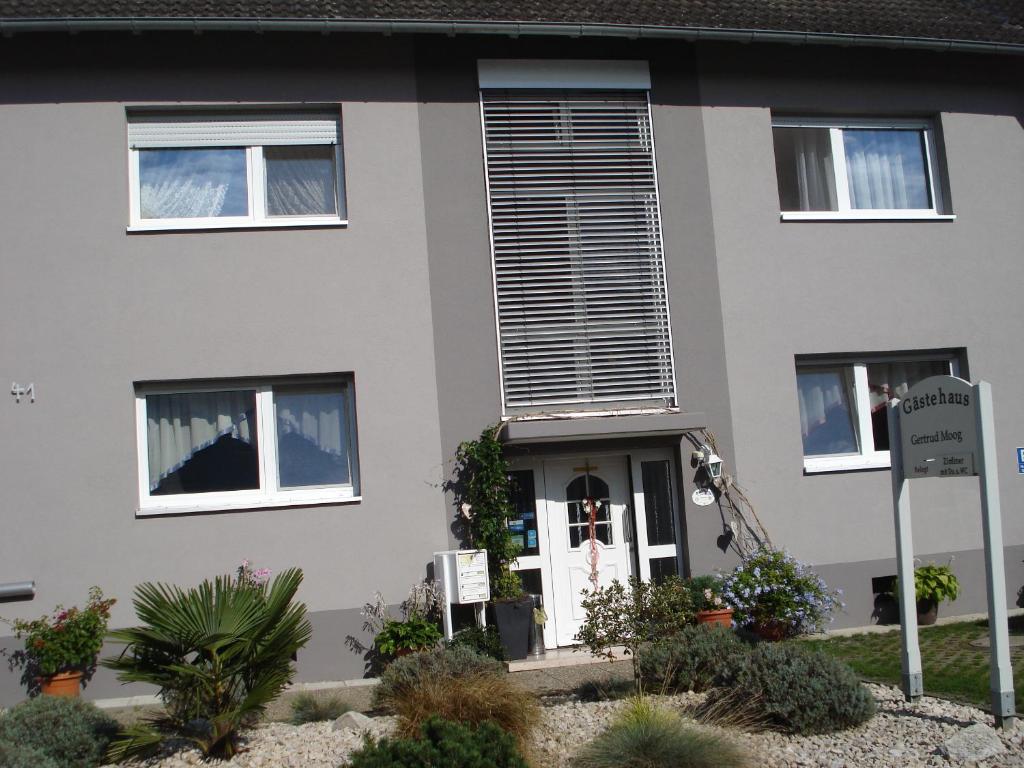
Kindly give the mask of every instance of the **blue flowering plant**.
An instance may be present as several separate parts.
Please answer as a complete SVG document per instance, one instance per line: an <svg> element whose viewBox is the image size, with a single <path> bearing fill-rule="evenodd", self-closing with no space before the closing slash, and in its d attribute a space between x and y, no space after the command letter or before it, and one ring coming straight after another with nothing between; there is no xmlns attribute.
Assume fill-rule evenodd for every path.
<svg viewBox="0 0 1024 768"><path fill-rule="evenodd" d="M841 601L842 590L830 590L824 581L807 566L784 552L763 548L748 556L723 581L722 596L734 609L734 619L737 625L779 638L819 632L831 621L833 612L844 607Z"/></svg>

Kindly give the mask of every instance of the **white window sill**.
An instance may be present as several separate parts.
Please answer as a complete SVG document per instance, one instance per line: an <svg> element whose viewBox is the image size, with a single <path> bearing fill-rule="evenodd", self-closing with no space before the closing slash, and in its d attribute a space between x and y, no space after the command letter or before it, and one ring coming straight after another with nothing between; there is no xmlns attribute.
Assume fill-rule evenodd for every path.
<svg viewBox="0 0 1024 768"><path fill-rule="evenodd" d="M129 225L125 230L130 233L147 232L165 232L211 230L248 230L294 228L339 228L348 227L348 219L316 217L295 217L276 220L255 221L248 219L229 219L222 221L203 220L199 221L175 220L144 222Z"/></svg>
<svg viewBox="0 0 1024 768"><path fill-rule="evenodd" d="M869 455L852 455L821 457L805 457L804 462L804 474L816 474L834 472L845 472L862 470L887 469L891 467L889 451L885 451Z"/></svg>
<svg viewBox="0 0 1024 768"><path fill-rule="evenodd" d="M161 515L227 511L335 504L357 503L363 501L361 496L335 491L328 493L318 492L284 493L273 495L243 496L236 494L194 494L202 499L186 498L156 502L148 499L136 512L137 517Z"/></svg>
<svg viewBox="0 0 1024 768"><path fill-rule="evenodd" d="M780 212L781 221L956 221L956 214L940 214L928 211L888 210L866 210L862 211L806 211Z"/></svg>

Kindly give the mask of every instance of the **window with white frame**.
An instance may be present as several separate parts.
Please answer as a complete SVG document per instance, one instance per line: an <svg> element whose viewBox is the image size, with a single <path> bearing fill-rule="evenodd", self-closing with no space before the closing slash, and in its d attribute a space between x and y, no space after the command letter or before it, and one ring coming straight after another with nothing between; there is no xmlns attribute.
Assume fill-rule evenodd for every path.
<svg viewBox="0 0 1024 768"><path fill-rule="evenodd" d="M674 406L675 386L654 145L648 91L650 86L646 62L481 62L481 97L502 381L506 409L651 401Z"/></svg>
<svg viewBox="0 0 1024 768"><path fill-rule="evenodd" d="M236 382L232 381L175 386L139 385L136 394L140 479L140 512L174 512L323 503L355 499L359 492L352 383L349 377Z"/></svg>
<svg viewBox="0 0 1024 768"><path fill-rule="evenodd" d="M781 212L786 219L812 218L934 218L944 215L934 133L931 122L918 120L834 120L776 117L773 121L774 147Z"/></svg>
<svg viewBox="0 0 1024 768"><path fill-rule="evenodd" d="M936 375L959 375L959 363L953 353L847 358L796 358L797 392L805 471L812 472L846 470L889 466L888 417L885 404L891 399L900 397L921 380Z"/></svg>
<svg viewBox="0 0 1024 768"><path fill-rule="evenodd" d="M346 223L343 165L338 112L274 112L270 113L129 113L128 124L131 220L130 229L183 229L338 225Z"/></svg>

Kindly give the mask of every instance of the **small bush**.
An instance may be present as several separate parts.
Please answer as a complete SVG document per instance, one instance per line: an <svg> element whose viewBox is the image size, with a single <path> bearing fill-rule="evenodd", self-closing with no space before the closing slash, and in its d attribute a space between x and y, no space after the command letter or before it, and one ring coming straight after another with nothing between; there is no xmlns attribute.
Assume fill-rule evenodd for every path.
<svg viewBox="0 0 1024 768"><path fill-rule="evenodd" d="M335 720L353 708L336 697L319 698L309 693L300 693L291 702L291 721L294 725L331 720Z"/></svg>
<svg viewBox="0 0 1024 768"><path fill-rule="evenodd" d="M492 721L523 744L539 717L539 707L534 696L511 681L499 663L465 648L454 648L415 654L401 658L386 669L375 692L375 703L392 711L398 716L399 735L414 737L432 716L472 725Z"/></svg>
<svg viewBox="0 0 1024 768"><path fill-rule="evenodd" d="M677 636L640 647L638 655L641 677L646 690L650 692L704 691L710 688L718 675L739 663L748 652L748 648L733 631L722 627L705 625L687 626Z"/></svg>
<svg viewBox="0 0 1024 768"><path fill-rule="evenodd" d="M471 649L484 656L500 661L506 661L505 653L496 628L492 624L485 627L474 625L458 632L447 644L448 648L463 647Z"/></svg>
<svg viewBox="0 0 1024 768"><path fill-rule="evenodd" d="M57 763L38 750L16 744L0 741L0 765L4 768L59 768Z"/></svg>
<svg viewBox="0 0 1024 768"><path fill-rule="evenodd" d="M449 648L431 650L412 654L399 658L386 667L374 692L375 706L386 706L388 702L398 697L406 690L419 684L421 680L439 677L457 677L480 674L503 674L504 666L499 662L483 655L466 646L454 646Z"/></svg>
<svg viewBox="0 0 1024 768"><path fill-rule="evenodd" d="M118 724L93 705L78 699L46 696L40 696L17 705L0 718L0 743L39 753L44 757L43 766L49 761L59 768L89 768L103 764L106 748L118 731ZM5 768L9 763L0 761Z"/></svg>
<svg viewBox="0 0 1024 768"><path fill-rule="evenodd" d="M636 695L636 688L633 680L611 678L604 680L588 680L577 686L574 692L577 697L584 701L610 701L626 699Z"/></svg>
<svg viewBox="0 0 1024 768"><path fill-rule="evenodd" d="M746 755L724 735L685 726L677 715L655 705L647 698L637 697L632 700L626 710L615 719L610 727L582 748L573 761L574 768L661 768L668 765L674 768L726 768L746 766L748 762Z"/></svg>
<svg viewBox="0 0 1024 768"><path fill-rule="evenodd" d="M417 739L384 739L377 743L369 742L351 756L351 768L466 768L527 768L527 764L517 750L514 739L492 723L483 723L476 729L438 718L432 718L423 724Z"/></svg>
<svg viewBox="0 0 1024 768"><path fill-rule="evenodd" d="M722 686L713 691L705 703L706 707L720 706L727 696L736 707L752 707L770 727L797 734L823 733L853 727L870 719L875 711L874 699L849 667L828 655L798 647L793 644L762 644L753 649L738 665L723 671L716 684Z"/></svg>

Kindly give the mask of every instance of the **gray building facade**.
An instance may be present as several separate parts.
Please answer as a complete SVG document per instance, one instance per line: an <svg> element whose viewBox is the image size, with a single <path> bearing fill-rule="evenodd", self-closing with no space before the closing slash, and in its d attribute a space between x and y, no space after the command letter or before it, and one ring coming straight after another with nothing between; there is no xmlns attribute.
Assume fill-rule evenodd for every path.
<svg viewBox="0 0 1024 768"><path fill-rule="evenodd" d="M1021 57L997 52L591 38L218 32L199 35L153 30L136 37L119 31L25 33L0 41L3 265L0 360L8 380L33 386L34 399L9 397L0 407L1 582L35 579L34 599L0 604L4 619L26 618L81 601L93 583L117 599L112 624L132 624L131 592L143 580L192 584L249 560L274 571L300 565L315 635L297 661L300 681L361 678L365 661L345 646L346 635L361 636L360 607L378 590L393 604L428 573L433 552L457 547L455 507L444 489L458 444L500 421L515 472L529 474L521 567L555 615L544 641L552 647L572 640L576 578L586 570L571 486L580 477L605 484L606 513L601 576L713 573L737 562L725 504L696 505L692 495L705 482L690 453L713 434L727 474L744 490L774 544L810 563L847 597L837 627L874 623L876 580L895 574L890 480L881 445L869 452L870 416L849 401L865 403L880 371L906 385L905 365L945 365L964 378L994 386L1009 601L1024 600L1024 479L1016 474L1015 448L1024 442L1020 349L1024 143ZM509 406L514 347L498 324L496 270L499 175L480 89L511 115L526 98L555 101L562 115L649 98L649 129L638 150L656 169L655 195L643 197L656 277L641 273L664 301L648 311L667 320L671 393L621 400L583 396ZM134 152L131 121L217 115L289 114L338 113L340 221L189 229L133 227ZM342 387L348 402L348 497L287 495L283 474L273 479L281 493L225 505L161 506L157 486L144 487L145 415L160 393L217 389L306 394ZM815 136L898 130L924 137L930 216L826 211L787 217L780 195L785 131L819 131ZM964 592L945 614L983 612L986 597L976 479L913 484L915 552L922 560L951 561ZM138 693L100 672L84 691L91 699ZM16 672L0 671L0 706L24 696ZM544 391L536 359L524 370L532 393ZM824 452L808 446L823 425L830 431ZM629 366L609 364L599 372L613 382ZM500 79L517 69L530 72L515 88ZM266 169L287 151L263 152ZM493 87L480 61L495 62ZM19 646L0 626L0 645ZM286 420L278 413L277 450Z"/></svg>

